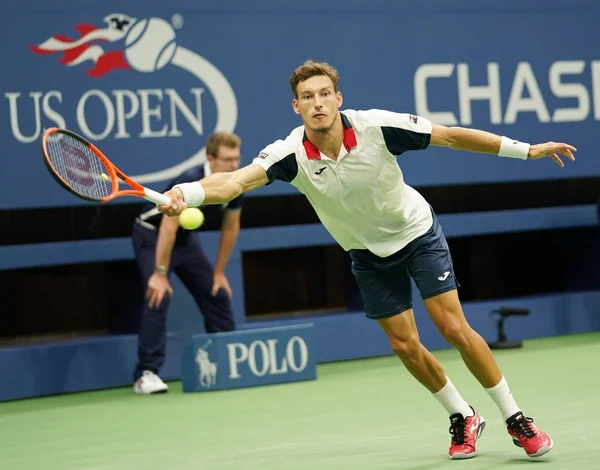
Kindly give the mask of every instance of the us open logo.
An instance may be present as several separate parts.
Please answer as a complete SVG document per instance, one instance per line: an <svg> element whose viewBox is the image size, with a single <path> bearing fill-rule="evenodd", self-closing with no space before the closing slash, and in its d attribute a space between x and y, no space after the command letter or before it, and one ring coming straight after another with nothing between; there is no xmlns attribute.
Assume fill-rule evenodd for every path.
<svg viewBox="0 0 600 470"><path fill-rule="evenodd" d="M174 66L196 77L204 86L190 89L182 98L182 92L173 88L159 89L122 89L106 90L95 87L78 96L75 103L66 103L62 94L69 94L71 90L32 91L28 93L14 92L4 93L9 105L12 135L22 143L32 143L38 140L42 132L42 118L51 121L58 127L66 127L80 132L90 140L97 141L108 138L127 139L132 135L128 126L137 118L141 128L138 138L182 137L181 123L185 120L197 135L208 134L213 131L234 132L238 114L236 96L226 77L209 61L178 43L176 29L182 26L183 18L176 14L171 22L159 17L138 18L119 13L112 13L104 18L105 28L89 24L79 24L74 27L80 36L75 40L63 35L54 35L29 49L37 55L61 55L59 63L73 69L70 73L83 73L91 79L89 83L96 83L104 77L117 71L149 74ZM132 178L143 184L169 179L204 161L206 153L203 147L171 167L145 174L133 175ZM202 114L202 96L206 91L212 96L216 110L215 129L205 132ZM154 111L148 103L151 98L161 100L166 121L161 133L150 128L149 123ZM103 107L107 119L99 131L88 124L91 115L85 108L99 103ZM29 117L32 112L35 117L35 129L21 129L20 121ZM71 111L75 104L77 128L65 119L65 108Z"/></svg>

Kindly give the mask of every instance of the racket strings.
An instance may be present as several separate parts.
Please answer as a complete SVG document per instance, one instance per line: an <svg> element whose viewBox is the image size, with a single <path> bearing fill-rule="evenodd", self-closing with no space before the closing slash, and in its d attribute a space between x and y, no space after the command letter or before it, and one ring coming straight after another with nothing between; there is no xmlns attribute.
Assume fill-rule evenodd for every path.
<svg viewBox="0 0 600 470"><path fill-rule="evenodd" d="M100 158L83 142L67 134L57 132L48 136L47 143L47 155L54 170L63 181L70 186L72 190L86 197L100 200L113 194L113 186L109 176L109 172Z"/></svg>

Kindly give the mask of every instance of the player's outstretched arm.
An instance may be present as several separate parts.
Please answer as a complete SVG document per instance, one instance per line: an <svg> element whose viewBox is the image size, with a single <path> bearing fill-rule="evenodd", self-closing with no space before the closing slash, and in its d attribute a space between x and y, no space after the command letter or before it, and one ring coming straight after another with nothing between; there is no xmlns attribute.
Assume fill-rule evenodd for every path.
<svg viewBox="0 0 600 470"><path fill-rule="evenodd" d="M560 167L565 167L559 155L563 155L570 160L575 160L574 153L577 149L571 145L564 143L549 142L537 144L529 144L481 130L458 127L447 127L433 123L430 144L436 146L443 146L458 150L490 154L495 154L500 156L518 158L525 160L546 157L552 158Z"/></svg>
<svg viewBox="0 0 600 470"><path fill-rule="evenodd" d="M171 198L171 205L157 205L158 209L164 214L171 216L179 215L185 208L206 205L222 204L228 202L242 194L258 188L268 183L267 172L257 164L251 164L233 172L216 173L197 182L187 183L176 185L164 194Z"/></svg>

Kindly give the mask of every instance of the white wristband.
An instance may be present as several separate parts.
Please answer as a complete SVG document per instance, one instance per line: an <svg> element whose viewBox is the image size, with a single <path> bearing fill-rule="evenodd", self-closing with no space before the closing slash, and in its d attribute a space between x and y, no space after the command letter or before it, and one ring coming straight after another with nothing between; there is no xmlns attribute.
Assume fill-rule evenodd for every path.
<svg viewBox="0 0 600 470"><path fill-rule="evenodd" d="M498 154L499 156L504 157L516 158L526 160L529 152L530 144L511 139L507 137L502 136L501 141L500 150Z"/></svg>
<svg viewBox="0 0 600 470"><path fill-rule="evenodd" d="M198 182L194 182L190 183L184 183L175 185L173 188L179 188L183 195L183 199L189 207L198 207L204 202L205 198L205 191L202 185Z"/></svg>

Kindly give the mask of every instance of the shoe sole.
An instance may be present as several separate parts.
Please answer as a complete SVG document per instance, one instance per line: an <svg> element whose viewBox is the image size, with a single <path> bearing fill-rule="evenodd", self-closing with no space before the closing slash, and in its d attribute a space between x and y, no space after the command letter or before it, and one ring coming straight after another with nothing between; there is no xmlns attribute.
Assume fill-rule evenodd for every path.
<svg viewBox="0 0 600 470"><path fill-rule="evenodd" d="M163 394L168 392L168 388L164 389L151 392L146 392L136 389L134 389L134 393L140 395L162 394Z"/></svg>
<svg viewBox="0 0 600 470"><path fill-rule="evenodd" d="M463 460L472 458L476 456L477 452L477 450L475 450L475 451L469 454L460 453L456 453L451 456L451 459L456 460ZM478 429L476 440L478 440L482 434L484 429L485 429L486 423L486 422L481 416L481 420L480 425Z"/></svg>
<svg viewBox="0 0 600 470"><path fill-rule="evenodd" d="M553 447L553 442L551 438L550 443L550 445L548 446L541 447L536 453L532 454L527 453L528 457L535 458L540 457L546 454L551 451ZM522 448L522 446L519 441L513 439L513 443L518 447Z"/></svg>

